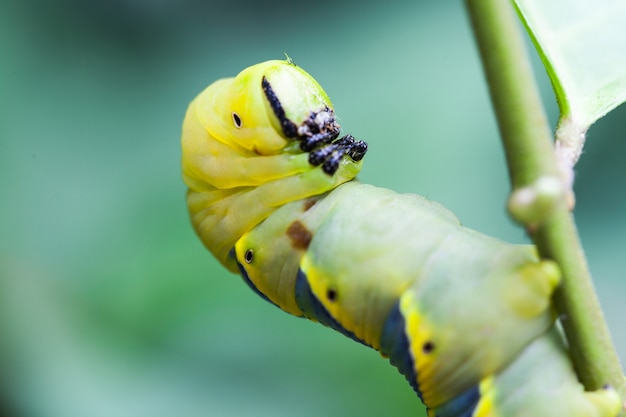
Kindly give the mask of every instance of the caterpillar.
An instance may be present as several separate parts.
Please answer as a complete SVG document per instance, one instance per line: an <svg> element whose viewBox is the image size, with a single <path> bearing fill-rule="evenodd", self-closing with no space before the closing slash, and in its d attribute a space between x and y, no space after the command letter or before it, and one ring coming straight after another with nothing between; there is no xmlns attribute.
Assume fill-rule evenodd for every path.
<svg viewBox="0 0 626 417"><path fill-rule="evenodd" d="M331 101L320 85L307 73L290 61L272 60L249 67L235 77L218 80L201 92L188 106L182 129L182 173L187 189L187 205L192 225L201 241L227 269L238 274L260 296L289 314L314 320L376 350L403 374L433 417L616 416L621 408L621 399L611 387L587 393L576 379L563 339L556 328L550 297L560 281L560 270L551 260L540 260L533 246L510 244L466 228L445 208L416 194L401 194L357 181L368 144L349 135L341 136Z"/></svg>

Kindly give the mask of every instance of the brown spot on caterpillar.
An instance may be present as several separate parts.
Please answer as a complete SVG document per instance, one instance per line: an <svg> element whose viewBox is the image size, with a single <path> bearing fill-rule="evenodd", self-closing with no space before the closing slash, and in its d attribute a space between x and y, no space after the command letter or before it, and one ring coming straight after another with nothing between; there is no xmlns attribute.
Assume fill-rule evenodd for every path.
<svg viewBox="0 0 626 417"><path fill-rule="evenodd" d="M299 249L306 250L308 247L312 238L312 233L299 221L297 220L291 223L286 232L287 235L291 241L292 247Z"/></svg>
<svg viewBox="0 0 626 417"><path fill-rule="evenodd" d="M305 200L304 199L303 208L303 212L305 212L307 211L317 203L317 199L315 198L310 198Z"/></svg>

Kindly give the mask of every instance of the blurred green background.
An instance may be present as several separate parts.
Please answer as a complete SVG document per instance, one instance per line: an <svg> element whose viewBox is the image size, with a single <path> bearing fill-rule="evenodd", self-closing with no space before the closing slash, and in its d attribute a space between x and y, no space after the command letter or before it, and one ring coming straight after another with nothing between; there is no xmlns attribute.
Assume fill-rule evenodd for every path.
<svg viewBox="0 0 626 417"><path fill-rule="evenodd" d="M254 295L237 276L226 273L201 245L188 224L179 164L181 123L188 102L209 83L266 59L282 59L285 52L319 81L332 98L345 131L370 143L361 180L405 192L417 192L447 205L468 226L511 241L525 242L524 232L509 221L504 210L508 182L497 130L462 2L407 1L392 3L334 2L298 3L290 1L111 0L107 2L6 0L0 6L0 348L0 393L4 415L32 417L303 416L420 416L421 405L401 375L375 353L322 326L288 316ZM622 359L626 359L626 336L624 332L626 251L626 111L622 106L591 129L587 149L578 168L576 218L602 302ZM558 114L547 79L535 59L538 77L553 126Z"/></svg>

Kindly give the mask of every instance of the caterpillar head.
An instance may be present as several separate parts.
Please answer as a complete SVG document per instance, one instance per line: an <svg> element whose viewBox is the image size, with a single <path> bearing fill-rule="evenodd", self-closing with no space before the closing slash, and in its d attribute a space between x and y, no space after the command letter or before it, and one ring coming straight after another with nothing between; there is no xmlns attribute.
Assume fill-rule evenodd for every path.
<svg viewBox="0 0 626 417"><path fill-rule="evenodd" d="M321 86L308 74L290 61L268 61L246 68L235 77L216 81L199 94L190 104L183 124L182 141L182 158L183 178L189 189L187 201L193 225L204 244L228 267L235 272L236 267L226 256L239 237L262 221L275 210L286 203L326 192L341 184L354 178L360 169L367 145L349 135L339 138L340 128L336 121L332 104Z"/></svg>
<svg viewBox="0 0 626 417"><path fill-rule="evenodd" d="M279 153L298 136L298 128L306 125L312 115L325 113L334 121L332 106L329 97L312 77L295 65L282 61L269 61L246 68L233 79L219 80L208 88L199 98L204 111L199 115L208 132L220 141L245 153L249 152L261 155L271 155Z"/></svg>

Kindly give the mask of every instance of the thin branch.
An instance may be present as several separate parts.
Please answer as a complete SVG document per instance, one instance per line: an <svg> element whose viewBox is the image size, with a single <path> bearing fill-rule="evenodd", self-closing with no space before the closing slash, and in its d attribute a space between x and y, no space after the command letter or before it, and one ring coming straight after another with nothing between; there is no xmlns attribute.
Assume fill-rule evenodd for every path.
<svg viewBox="0 0 626 417"><path fill-rule="evenodd" d="M552 134L537 88L527 54L519 22L509 1L497 0L466 0L476 38L479 48L506 155L514 195L517 190L535 190L539 200L545 196L536 184L545 183L545 179L560 178L553 147ZM568 209L567 192L552 194L557 201L536 223L524 218L525 224L542 257L554 259L559 265L563 274L563 283L554 296L554 302L570 346L571 356L580 379L587 389L595 390L608 383L617 388L624 398L626 388L620 364L594 288L572 216Z"/></svg>

